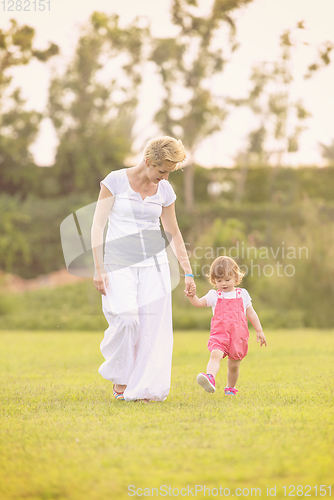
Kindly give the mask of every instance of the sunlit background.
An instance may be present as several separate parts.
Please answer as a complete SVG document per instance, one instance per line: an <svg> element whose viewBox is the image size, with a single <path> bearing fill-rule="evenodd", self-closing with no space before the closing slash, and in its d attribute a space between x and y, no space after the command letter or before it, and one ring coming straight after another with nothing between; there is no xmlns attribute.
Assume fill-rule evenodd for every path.
<svg viewBox="0 0 334 500"><path fill-rule="evenodd" d="M321 154L319 143L330 144L334 134L334 64L319 70L310 80L304 80L303 75L308 65L312 63L317 53L317 46L327 40L334 40L333 29L334 5L332 0L320 0L316 2L307 2L303 0L256 0L232 13L236 26L236 38L240 46L230 57L221 75L213 79L212 86L216 95L238 98L245 96L250 86L249 80L252 66L260 61L275 61L279 56L279 38L283 31L295 28L298 22L304 21L305 29L293 35L296 46L292 61L292 71L294 79L291 85L291 98L303 99L306 108L312 116L300 138L299 151L289 154L284 163L290 165L322 165L326 163ZM113 0L85 0L78 2L67 2L63 0L51 0L50 11L38 12L0 12L0 28L5 29L9 27L9 19L13 17L20 23L34 27L36 31L35 46L42 50L50 40L60 46L60 55L43 64L35 60L26 66L12 69L13 86L21 86L29 108L41 111L46 107L51 68L56 67L61 72L73 57L79 34L79 27L87 22L91 13L96 10L109 14L116 13L120 16L120 24L125 27L137 16L143 16L149 20L153 37L172 37L177 35L179 29L171 23L171 0L141 0L125 0L121 2ZM252 127L254 118L248 109L234 109L223 123L220 131L205 139L196 151L195 158L200 165L208 167L233 165L237 154L244 147L247 134ZM157 75L149 64L143 66L143 82L139 90L139 104L134 132L135 140L133 146L134 162L138 159L137 155L148 138L157 133L157 129L153 122L153 117L161 102L163 92ZM31 150L38 165L53 165L57 144L57 138L50 119L43 119L39 135ZM198 4L203 15L208 14L213 2L209 0L200 0Z"/></svg>

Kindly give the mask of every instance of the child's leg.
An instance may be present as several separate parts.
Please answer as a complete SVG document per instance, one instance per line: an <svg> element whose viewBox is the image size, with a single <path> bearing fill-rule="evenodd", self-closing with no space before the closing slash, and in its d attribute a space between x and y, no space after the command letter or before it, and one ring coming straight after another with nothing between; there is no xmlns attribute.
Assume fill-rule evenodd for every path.
<svg viewBox="0 0 334 500"><path fill-rule="evenodd" d="M197 376L197 381L200 386L206 391L212 393L216 391L215 384L215 378L219 370L220 362L224 355L223 351L215 349L211 353L209 362L207 366L207 374L201 373Z"/></svg>
<svg viewBox="0 0 334 500"><path fill-rule="evenodd" d="M239 369L241 360L237 360L231 359L229 357L227 364L228 368L227 377L227 387L231 387L234 388L237 382L239 375Z"/></svg>
<svg viewBox="0 0 334 500"><path fill-rule="evenodd" d="M212 374L215 378L220 368L220 362L224 355L224 352L216 349L214 349L211 353L209 362L207 366L207 374Z"/></svg>

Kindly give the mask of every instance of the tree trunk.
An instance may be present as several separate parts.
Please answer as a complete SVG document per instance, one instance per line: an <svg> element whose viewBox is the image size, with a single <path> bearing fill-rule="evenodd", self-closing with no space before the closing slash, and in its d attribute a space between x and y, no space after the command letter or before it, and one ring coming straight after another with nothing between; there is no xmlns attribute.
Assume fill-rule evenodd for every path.
<svg viewBox="0 0 334 500"><path fill-rule="evenodd" d="M248 161L245 161L241 167L237 183L234 199L235 202L240 203L242 202L244 197L245 191L245 187L249 168Z"/></svg>
<svg viewBox="0 0 334 500"><path fill-rule="evenodd" d="M192 213L194 208L194 167L193 163L192 163L185 168L184 177L184 188L185 208L187 213Z"/></svg>

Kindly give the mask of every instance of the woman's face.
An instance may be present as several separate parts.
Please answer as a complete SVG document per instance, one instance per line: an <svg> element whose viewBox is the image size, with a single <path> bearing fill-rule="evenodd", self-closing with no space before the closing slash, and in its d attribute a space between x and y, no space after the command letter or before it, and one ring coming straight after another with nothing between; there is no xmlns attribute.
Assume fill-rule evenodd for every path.
<svg viewBox="0 0 334 500"><path fill-rule="evenodd" d="M157 184L163 179L167 180L169 175L173 170L173 167L164 163L163 166L152 166L148 163L147 159L145 162L147 167L147 175L151 182Z"/></svg>

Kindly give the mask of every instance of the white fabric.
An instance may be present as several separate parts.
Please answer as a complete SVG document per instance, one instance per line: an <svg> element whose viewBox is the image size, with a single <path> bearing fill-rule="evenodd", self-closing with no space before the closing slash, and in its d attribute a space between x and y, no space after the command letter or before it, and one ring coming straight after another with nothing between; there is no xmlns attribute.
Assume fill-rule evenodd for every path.
<svg viewBox="0 0 334 500"><path fill-rule="evenodd" d="M114 264L114 257L111 252L111 247L107 243L119 238L138 233L144 230L160 230L160 218L162 211L162 207L171 205L176 199L176 195L170 183L166 180L161 180L158 185L157 191L156 195L148 196L143 200L140 194L133 190L129 182L126 168L110 172L99 184L104 184L115 198L108 220L108 228L106 238L104 261L107 264ZM130 266L141 267L156 265L152 257L150 257L130 265ZM168 263L167 253L164 249L157 254L157 261L160 263Z"/></svg>
<svg viewBox="0 0 334 500"><path fill-rule="evenodd" d="M218 296L217 290L213 289L212 289L202 298L205 298L207 303L207 307L212 307L213 315L214 313L217 302ZM245 315L246 313L246 309L252 304L252 300L247 290L243 288L240 288L243 302L244 309ZM236 290L229 292L223 292L222 290L222 295L224 299L232 299L236 298Z"/></svg>
<svg viewBox="0 0 334 500"><path fill-rule="evenodd" d="M161 264L159 273L157 266L116 269L112 266L105 266L109 279L109 287L106 291L106 296L102 295L102 309L109 324L101 344L101 351L106 361L99 367L99 373L106 379L116 384L127 385L124 395L126 401L145 398L160 401L165 400L169 392L170 386L173 338L172 321L170 272L168 264Z"/></svg>

